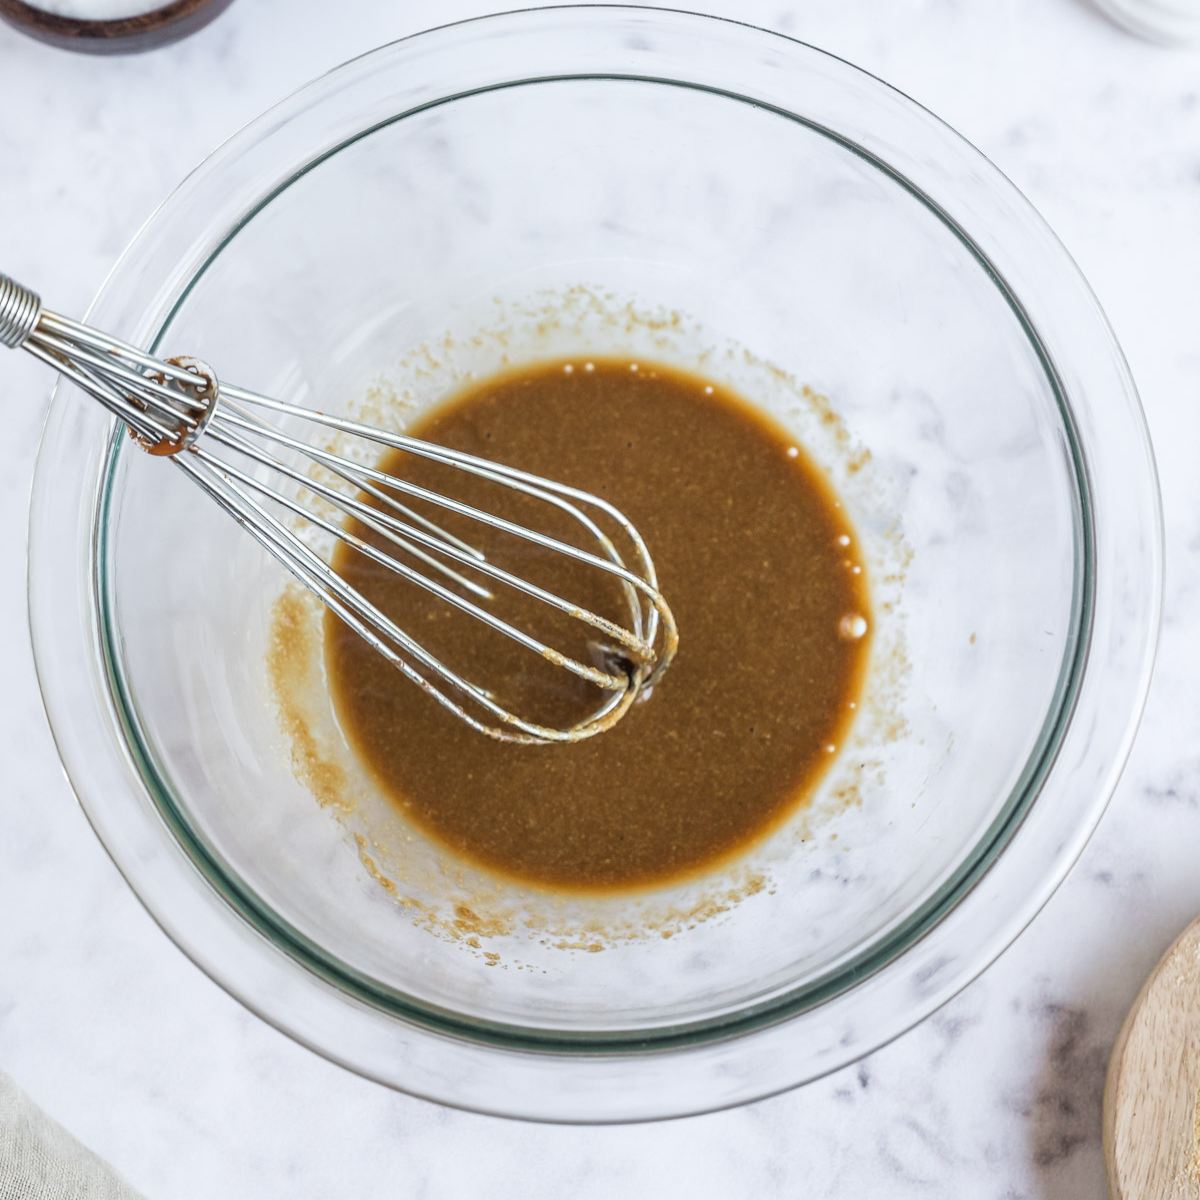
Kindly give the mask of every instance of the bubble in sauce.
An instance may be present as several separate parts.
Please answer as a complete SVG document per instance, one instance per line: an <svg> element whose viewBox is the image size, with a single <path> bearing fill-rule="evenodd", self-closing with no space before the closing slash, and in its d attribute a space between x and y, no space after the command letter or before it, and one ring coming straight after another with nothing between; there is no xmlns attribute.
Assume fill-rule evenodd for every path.
<svg viewBox="0 0 1200 1200"><path fill-rule="evenodd" d="M868 628L868 624L865 618L859 614L845 614L839 621L838 630L839 636L846 640L858 640L865 636Z"/></svg>

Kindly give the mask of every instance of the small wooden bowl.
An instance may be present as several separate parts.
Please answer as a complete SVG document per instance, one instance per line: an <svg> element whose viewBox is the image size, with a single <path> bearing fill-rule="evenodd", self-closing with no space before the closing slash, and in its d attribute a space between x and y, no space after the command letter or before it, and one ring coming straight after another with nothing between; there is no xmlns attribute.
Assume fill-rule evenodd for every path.
<svg viewBox="0 0 1200 1200"><path fill-rule="evenodd" d="M201 28L227 8L232 0L177 0L146 12L126 17L103 20L91 20L62 16L44 11L22 0L0 0L0 18L31 37L58 47L92 54L111 54L144 51L179 39Z"/></svg>

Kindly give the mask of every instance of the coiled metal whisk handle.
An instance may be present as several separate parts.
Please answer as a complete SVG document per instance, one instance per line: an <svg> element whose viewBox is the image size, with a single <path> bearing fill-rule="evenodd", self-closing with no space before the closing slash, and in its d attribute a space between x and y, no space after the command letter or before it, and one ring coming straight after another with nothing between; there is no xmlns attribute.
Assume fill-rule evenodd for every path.
<svg viewBox="0 0 1200 1200"><path fill-rule="evenodd" d="M0 344L10 348L17 348L23 345L36 326L43 308L39 295L0 272Z"/></svg>

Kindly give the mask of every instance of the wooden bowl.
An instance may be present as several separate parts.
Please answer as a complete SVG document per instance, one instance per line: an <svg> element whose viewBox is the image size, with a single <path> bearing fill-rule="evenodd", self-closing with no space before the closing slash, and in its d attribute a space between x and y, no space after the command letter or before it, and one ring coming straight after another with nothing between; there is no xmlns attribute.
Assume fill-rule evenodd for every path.
<svg viewBox="0 0 1200 1200"><path fill-rule="evenodd" d="M227 8L232 0L177 0L146 12L122 18L94 20L63 16L47 12L21 0L0 0L0 18L32 37L58 47L94 54L111 54L144 51L179 39L201 28Z"/></svg>

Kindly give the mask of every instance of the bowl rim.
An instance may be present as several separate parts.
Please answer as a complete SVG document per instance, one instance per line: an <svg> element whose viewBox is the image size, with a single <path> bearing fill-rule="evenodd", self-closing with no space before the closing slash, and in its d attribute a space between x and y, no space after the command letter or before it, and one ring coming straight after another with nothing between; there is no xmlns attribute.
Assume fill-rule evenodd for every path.
<svg viewBox="0 0 1200 1200"><path fill-rule="evenodd" d="M768 1085L752 1082L727 1101L693 1093L671 1101L666 1111L634 1110L612 1114L603 1104L581 1103L577 1114L526 1098L523 1109L414 1083L402 1073L374 1071L359 1057L308 1030L263 997L261 985L237 977L225 963L228 935L200 946L195 935L196 918L188 917L191 931L182 930L166 893L149 894L144 877L77 764L79 759L52 664L61 652L61 627L51 633L39 557L39 516L45 518L46 465L63 396L57 392L39 458L30 533L30 616L39 681L57 745L82 806L127 881L167 932L209 974L261 1016L323 1054L393 1086L484 1111L588 1120L623 1119L701 1111L776 1091L832 1070L874 1049L924 1017L984 968L1034 915L1067 872L1103 811L1129 748L1146 693L1156 640L1162 593L1162 525L1153 459L1132 380L1097 303L1063 248L1017 190L968 143L918 105L865 72L806 44L736 21L668 10L614 5L570 5L478 17L416 34L371 51L314 81L262 115L210 156L148 221L108 279L92 311L102 310L141 246L170 222L172 203L190 190L212 186L214 174L251 148L257 148L320 99L322 87L354 86L356 69L374 67L382 57L403 55L408 47L442 39L444 52L464 30L470 34L545 22L587 29L594 35L608 21L651 22L668 29L730 27L757 44L760 39L777 52L818 59L871 92L874 100L894 107L986 173L986 183L1026 221L1024 236L1050 251L1077 304L1090 312L1092 331L1109 352L1110 391L1121 391L1127 402L1123 413L1134 437L1129 451L1141 467L1140 509L1148 509L1154 531L1148 551L1152 587L1142 598L1142 643L1128 674L1126 705L1119 705L1125 718L1104 775L1106 781L1089 805L1081 805L1074 828L1059 829L1054 853L1021 907L989 933L986 948L964 963L961 948L952 958L957 970L937 966L917 1002L841 1053L828 1047L791 1080ZM973 253L1007 300L1039 354L1056 395L1073 457L1078 488L1081 566L1076 572L1078 626L1069 638L1049 729L1045 727L1014 794L953 883L925 903L923 916L869 950L853 979L842 978L828 993L796 999L792 994L686 1027L605 1036L596 1031L563 1037L463 1017L409 1002L398 1015L414 1036L464 1040L477 1051L499 1055L510 1064L514 1056L573 1063L618 1058L627 1063L695 1056L697 1051L772 1033L840 997L862 992L911 950L924 943L925 968L940 961L928 953L941 938L932 937L970 897L1024 828L1035 801L1056 771L1092 659L1098 589L1088 556L1096 554L1090 464L1074 427L1075 415L1053 355L1000 267L942 205L886 159L795 112L765 103L755 96L705 87L687 79L606 73L601 78L637 79L696 88L767 108L822 133L864 157L922 200ZM116 752L139 786L163 792L155 800L156 811L181 858L214 889L209 901L228 906L224 916L250 923L254 937L278 947L281 931L276 913L273 930L263 928L263 914L210 857L173 804L150 759L141 753L130 706L122 702L121 664L110 637L99 637L99 673L108 690L108 720L124 739ZM359 129L354 138L331 144L320 154L306 157L290 177L264 194L208 245L207 256L164 284L155 302L145 306L147 328L140 331L153 345L206 267L261 208L302 175L353 141L423 109L500 86L536 85L550 77L536 75L441 96ZM87 546L91 606L103 627L107 601L104 517L121 439L115 430L98 483L89 499L95 516ZM286 947L296 967L334 992L368 1005L395 1002L330 966L329 956L294 943ZM920 978L922 966L912 963L909 978ZM586 72L558 78L598 78Z"/></svg>

